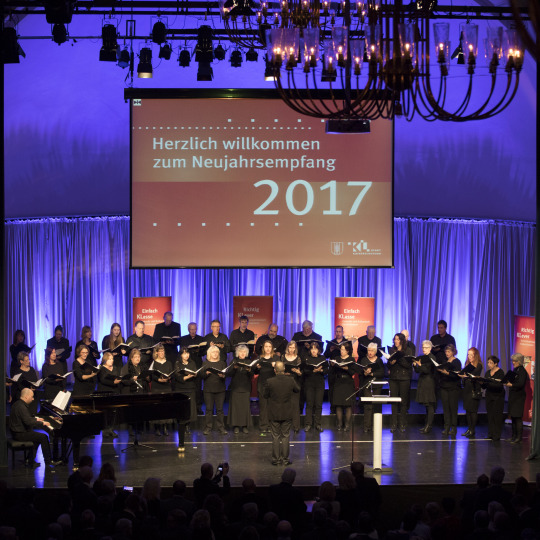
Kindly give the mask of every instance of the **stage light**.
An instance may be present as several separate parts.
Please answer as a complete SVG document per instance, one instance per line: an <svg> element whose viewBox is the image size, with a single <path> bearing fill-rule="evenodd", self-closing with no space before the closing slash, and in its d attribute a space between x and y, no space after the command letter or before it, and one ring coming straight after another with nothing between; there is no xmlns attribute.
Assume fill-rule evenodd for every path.
<svg viewBox="0 0 540 540"><path fill-rule="evenodd" d="M102 46L100 51L99 60L102 61L117 62L117 51L118 47L116 27L111 24L105 24L102 28Z"/></svg>
<svg viewBox="0 0 540 540"><path fill-rule="evenodd" d="M75 1L67 0L51 0L44 2L44 6L47 24L67 24L71 23Z"/></svg>
<svg viewBox="0 0 540 540"><path fill-rule="evenodd" d="M172 52L172 48L171 48L170 44L166 43L160 47L160 49L158 57L166 60L170 60Z"/></svg>
<svg viewBox="0 0 540 540"><path fill-rule="evenodd" d="M179 65L182 67L189 67L191 58L191 55L188 49L183 49L180 53L178 59Z"/></svg>
<svg viewBox="0 0 540 540"><path fill-rule="evenodd" d="M258 59L258 54L252 46L247 52L246 55L246 61L251 62L256 62Z"/></svg>
<svg viewBox="0 0 540 540"><path fill-rule="evenodd" d="M59 45L67 41L67 37L68 35L67 28L63 25L65 24L56 23L58 24L54 24L52 32L53 40L53 41Z"/></svg>
<svg viewBox="0 0 540 540"><path fill-rule="evenodd" d="M20 63L19 56L27 57L18 42L16 29L13 27L5 27L2 32L2 58L3 64L12 63Z"/></svg>
<svg viewBox="0 0 540 540"><path fill-rule="evenodd" d="M213 61L214 57L212 40L213 32L211 27L207 25L203 25L199 28L198 35L197 44L195 50L195 62L205 62L209 63Z"/></svg>
<svg viewBox="0 0 540 540"><path fill-rule="evenodd" d="M157 44L161 44L166 41L167 29L166 25L162 21L158 20L153 26L152 31L152 41Z"/></svg>
<svg viewBox="0 0 540 540"><path fill-rule="evenodd" d="M225 59L226 55L226 51L221 44L217 44L219 45L214 49L214 55L215 59L219 61L223 61Z"/></svg>
<svg viewBox="0 0 540 540"><path fill-rule="evenodd" d="M213 71L211 66L209 62L199 62L199 65L197 73L197 81L212 81L213 77Z"/></svg>
<svg viewBox="0 0 540 540"><path fill-rule="evenodd" d="M127 48L125 48L119 53L118 62L118 66L124 69L125 68L129 67L131 63L131 57L130 53Z"/></svg>
<svg viewBox="0 0 540 540"><path fill-rule="evenodd" d="M242 63L242 55L240 50L236 49L231 53L230 61L231 65L231 66L236 68L241 67Z"/></svg>
<svg viewBox="0 0 540 540"><path fill-rule="evenodd" d="M139 59L139 63L137 69L137 73L139 78L152 78L153 74L152 63L152 51L149 47L145 47L140 50Z"/></svg>

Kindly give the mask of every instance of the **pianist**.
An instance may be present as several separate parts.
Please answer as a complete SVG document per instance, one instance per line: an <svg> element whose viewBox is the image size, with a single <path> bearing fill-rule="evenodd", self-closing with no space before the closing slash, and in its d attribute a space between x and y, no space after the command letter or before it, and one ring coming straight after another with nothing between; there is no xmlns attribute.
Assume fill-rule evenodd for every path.
<svg viewBox="0 0 540 540"><path fill-rule="evenodd" d="M38 417L30 415L29 406L34 401L34 392L28 388L23 388L19 399L12 404L9 420L9 426L12 436L15 441L28 441L33 442L34 446L33 456L29 461L29 465L33 467L37 467L41 464L35 461L35 457L38 448L41 444L43 457L47 467L53 468L62 462L52 461L49 440L46 434L35 432L33 428L40 428L47 427L51 428L51 424Z"/></svg>

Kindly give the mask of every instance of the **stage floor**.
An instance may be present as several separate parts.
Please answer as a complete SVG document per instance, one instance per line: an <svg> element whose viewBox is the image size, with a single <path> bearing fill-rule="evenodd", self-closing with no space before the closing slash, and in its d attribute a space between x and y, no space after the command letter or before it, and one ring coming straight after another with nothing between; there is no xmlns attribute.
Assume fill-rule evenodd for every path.
<svg viewBox="0 0 540 540"><path fill-rule="evenodd" d="M155 451L144 448L122 452L130 440L127 430L121 430L117 439L102 439L101 435L83 441L80 454L94 457L94 469L96 476L103 462L111 462L115 467L118 486L142 486L146 477L160 477L164 486L169 486L177 479L182 479L189 485L200 475L200 463L209 462L215 465L226 460L230 466L230 478L233 486L239 486L244 478L252 477L258 486L266 486L278 482L283 468L270 464L271 446L271 434L261 435L254 427L249 434L221 435L214 432L206 438L199 429L186 437L185 454L177 453L177 433L172 433L165 437L157 437L152 433L144 433L139 442L153 446ZM392 467L393 472L374 475L381 485L460 484L474 483L479 474L486 473L495 465L502 465L507 472L505 482L512 482L521 474L534 483L536 473L540 472L540 460L526 461L529 450L529 429L525 428L525 440L519 445L485 440L487 425L478 426L475 439L469 440L461 435L467 427L459 427L457 437L453 438L442 436L442 426L434 427L430 435L419 434L420 425L411 424L404 433L391 434L388 428L383 429L382 457L384 465ZM291 459L297 472L297 485L316 486L327 480L337 484L337 467L348 466L352 459L367 463L372 461L372 438L357 426L354 431L355 439L352 453L351 434L327 428L323 433L301 431L291 438ZM18 460L21 454L17 454L15 468L11 464L11 454L5 478L12 487L64 488L72 466L58 466L55 472L45 469L43 465L35 470L27 469ZM502 437L510 437L510 426L505 426ZM332 424L332 417L327 417L326 425ZM42 461L41 451L36 460Z"/></svg>

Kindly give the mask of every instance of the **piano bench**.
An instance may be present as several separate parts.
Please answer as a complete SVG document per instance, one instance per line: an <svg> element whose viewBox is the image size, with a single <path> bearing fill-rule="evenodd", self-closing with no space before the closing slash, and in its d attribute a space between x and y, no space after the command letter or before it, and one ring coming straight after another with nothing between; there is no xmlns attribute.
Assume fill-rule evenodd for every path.
<svg viewBox="0 0 540 540"><path fill-rule="evenodd" d="M15 464L15 453L21 451L24 453L24 460L25 462L29 460L33 457L33 443L29 441L16 441L12 439L7 439L7 445L12 454L12 466L16 465Z"/></svg>

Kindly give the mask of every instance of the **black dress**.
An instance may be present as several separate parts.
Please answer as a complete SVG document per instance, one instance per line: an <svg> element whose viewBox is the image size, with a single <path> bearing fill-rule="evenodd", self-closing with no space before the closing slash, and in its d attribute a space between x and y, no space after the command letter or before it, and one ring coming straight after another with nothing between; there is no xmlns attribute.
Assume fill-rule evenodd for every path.
<svg viewBox="0 0 540 540"><path fill-rule="evenodd" d="M43 386L45 400L53 400L60 391L64 391L66 387L66 379L46 379L50 375L64 375L63 370L63 366L57 362L52 364L45 362L42 368L42 376L45 380Z"/></svg>
<svg viewBox="0 0 540 540"><path fill-rule="evenodd" d="M144 367L140 362L137 366L129 362L123 366L120 372L120 376L123 377L129 375L130 379L123 379L120 385L120 391L122 394L139 393L149 392L148 381L140 379L140 376L144 369ZM133 377L137 377L137 380L133 380Z"/></svg>
<svg viewBox="0 0 540 540"><path fill-rule="evenodd" d="M153 364L153 369L151 377L151 394L164 393L172 393L172 384L170 381L162 383L157 380L164 377L155 371L158 370L165 374L171 373L173 370L172 364L167 360L161 363L154 359ZM174 422L174 419L170 418L151 422L155 426L165 426Z"/></svg>
<svg viewBox="0 0 540 540"><path fill-rule="evenodd" d="M65 374L68 370L67 367L67 361L71 354L69 339L62 337L59 342L54 336L47 341L47 348L51 348L57 351L62 350L61 354L57 354L57 358L56 361L61 363L63 367Z"/></svg>
<svg viewBox="0 0 540 540"><path fill-rule="evenodd" d="M121 371L122 367L124 366L122 353L119 351L115 352L112 352L114 360L113 361L113 366ZM103 338L102 343L102 350L110 349L110 336L108 335ZM126 346L126 353L129 354L128 348ZM141 362L143 361L143 357L141 354ZM112 351L107 351L110 352Z"/></svg>
<svg viewBox="0 0 540 540"><path fill-rule="evenodd" d="M303 364L304 368L304 385L306 400L306 408L305 419L306 427L314 424L316 428L321 428L322 411L322 407L324 395L325 383L325 376L328 372L328 364L322 354L316 357L310 355L305 360ZM313 367L324 361L322 372L315 372Z"/></svg>
<svg viewBox="0 0 540 540"><path fill-rule="evenodd" d="M17 357L20 352L30 352L31 348L24 343L19 343L16 345L10 344L10 350L11 360L9 373L11 378L15 373L20 365L20 363Z"/></svg>
<svg viewBox="0 0 540 540"><path fill-rule="evenodd" d="M76 359L73 363L73 375L75 380L72 395L76 396L85 395L89 395L93 393L96 386L97 376L96 376L83 380L82 375L87 375L93 372L88 364L92 364L92 360L89 354L88 361L82 364Z"/></svg>
<svg viewBox="0 0 540 540"><path fill-rule="evenodd" d="M232 363L233 367L230 371L231 379L229 386L230 398L228 417L227 422L230 427L251 427L252 423L250 403L250 399L252 384L252 378L253 374L251 369L248 371L245 366L234 367L239 362L247 363L250 360L248 358L241 360L235 358Z"/></svg>
<svg viewBox="0 0 540 540"><path fill-rule="evenodd" d="M290 373L297 385L301 388L302 382L302 375L299 375L291 371L291 368L297 368L301 370L301 359L298 355L292 360L288 361L284 354L281 358L281 361L285 364L286 373ZM300 392L294 392L291 397L292 407L293 405L292 418L292 427L295 432L299 431L300 427Z"/></svg>
<svg viewBox="0 0 540 540"><path fill-rule="evenodd" d="M113 366L112 371L102 366L100 369L97 376L98 381L97 388L97 392L106 392L119 393L120 389L119 385L120 383L115 384L114 380L120 378L120 372Z"/></svg>
<svg viewBox="0 0 540 540"><path fill-rule="evenodd" d="M414 368L415 372L419 374L418 384L417 388L416 401L421 404L427 405L428 404L435 404L437 400L435 390L435 367L432 361L435 357L430 354L428 355L422 355L419 359L421 363L421 366L415 365Z"/></svg>
<svg viewBox="0 0 540 540"><path fill-rule="evenodd" d="M333 382L332 405L339 407L351 407L354 403L354 396L350 397L356 390L355 386L354 375L361 372L362 370L356 363L352 357L342 358L340 357L335 360L341 363L351 361L355 362L353 364L349 364L347 370L333 364L332 367L334 373Z"/></svg>
<svg viewBox="0 0 540 540"><path fill-rule="evenodd" d="M363 375L360 380L360 386L363 386L371 380L380 380L384 378L385 374L385 370L383 362L381 358L377 356L374 361L370 361L367 356L359 359L359 364L366 367L371 368L371 374L365 375L363 369ZM382 412L382 404L373 404L373 402L364 402L364 430L371 430L373 425L373 412L379 413ZM373 386L366 386L361 392L361 397L372 397L373 393Z"/></svg>
<svg viewBox="0 0 540 540"><path fill-rule="evenodd" d="M508 400L508 409L509 415L513 418L521 418L523 415L526 397L526 392L525 388L529 381L529 376L526 370L523 366L518 366L513 370L516 375L516 378L509 389Z"/></svg>
<svg viewBox="0 0 540 540"><path fill-rule="evenodd" d="M267 381L276 375L272 364L281 359L278 355L273 355L272 358L267 359L263 358L259 358L259 363L254 366L254 373L258 375L257 386L259 402L259 427L261 431L266 431L270 428L268 413L268 399L264 397L264 388ZM262 366L259 368L256 366L258 365Z"/></svg>
<svg viewBox="0 0 540 540"><path fill-rule="evenodd" d="M467 413L477 413L479 408L480 398L478 394L481 389L480 383L469 378L463 379L463 404L464 408ZM480 376L483 370L483 366L480 362L470 373L474 376Z"/></svg>
<svg viewBox="0 0 540 540"><path fill-rule="evenodd" d="M504 377L504 373L502 369L498 368L492 376L489 370L485 373L485 378L492 382L488 382L483 385L485 389L486 409L488 424L488 436L495 440L499 440L501 436L504 420L504 410L505 394L504 387L501 383Z"/></svg>
<svg viewBox="0 0 540 540"><path fill-rule="evenodd" d="M174 378L174 390L187 396L190 400L190 415L189 422L193 423L197 421L197 411L196 396L197 382L198 377L192 377L186 380L185 379L186 374L181 372L176 372ZM196 372L197 367L194 360L190 358L187 364L184 364L181 359L176 362L175 369L180 368L186 368Z"/></svg>
<svg viewBox="0 0 540 540"><path fill-rule="evenodd" d="M19 369L15 371L14 376L21 374L17 382L13 384L12 389L12 402L16 401L20 398L21 390L27 386L21 381L38 382L38 375L36 371L33 367L30 367L28 371L24 371L19 366ZM29 407L31 414L36 415L37 413L37 408L38 400L36 395L36 399L29 405ZM35 387L29 385L33 388Z"/></svg>

